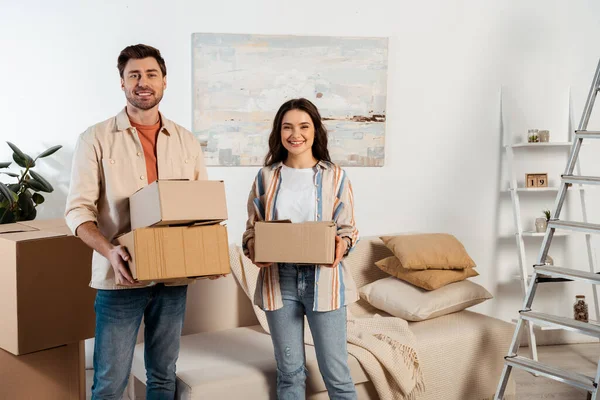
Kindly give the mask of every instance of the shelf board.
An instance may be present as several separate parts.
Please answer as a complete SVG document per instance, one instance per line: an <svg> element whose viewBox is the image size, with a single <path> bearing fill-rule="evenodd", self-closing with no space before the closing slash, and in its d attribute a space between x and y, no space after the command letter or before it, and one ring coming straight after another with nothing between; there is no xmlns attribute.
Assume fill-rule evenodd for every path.
<svg viewBox="0 0 600 400"><path fill-rule="evenodd" d="M532 231L523 231L522 235L524 238L537 237L543 238L546 233L540 233ZM574 232L570 231L560 230L555 230L554 238L570 236ZM503 240L514 239L519 233L515 233L511 234L510 233L506 234L502 234L497 237Z"/></svg>
<svg viewBox="0 0 600 400"><path fill-rule="evenodd" d="M553 187L532 188L522 187L518 187L516 190L519 192L558 192L559 188L561 187L557 187L551 186ZM586 189L582 186L579 186L575 187L571 187L567 190L569 191L574 191L584 190ZM508 188L503 191L508 192L515 190L511 188Z"/></svg>
<svg viewBox="0 0 600 400"><path fill-rule="evenodd" d="M523 231L522 234L523 237L543 237L545 236L545 232L541 232L541 233L533 231ZM573 232L567 231L555 231L553 236L556 237L561 237L570 235Z"/></svg>
<svg viewBox="0 0 600 400"><path fill-rule="evenodd" d="M545 275L543 276L539 276L538 281L538 283L549 283L566 282L570 282L573 280L562 278L558 278L546 276ZM520 274L516 274L512 277L516 280L521 281L521 276ZM527 279L528 284L533 276L530 274L528 274Z"/></svg>
<svg viewBox="0 0 600 400"><path fill-rule="evenodd" d="M542 329L540 330L546 331L559 330L563 330L564 328L553 326L546 326L538 324L534 324L535 328ZM588 323L591 324L595 325L599 325L599 324L596 320L589 319ZM518 319L514 318L510 321L516 324Z"/></svg>
<svg viewBox="0 0 600 400"><path fill-rule="evenodd" d="M534 324L534 329L536 328L541 330L544 331L548 331L560 330L564 329L559 327L553 326L546 326ZM514 319L514 317L511 321L516 324L517 323L517 319Z"/></svg>
<svg viewBox="0 0 600 400"><path fill-rule="evenodd" d="M573 142L544 142L542 143L518 143L510 145L504 146L506 147L519 148L544 148L561 147L565 147L565 148L573 146Z"/></svg>

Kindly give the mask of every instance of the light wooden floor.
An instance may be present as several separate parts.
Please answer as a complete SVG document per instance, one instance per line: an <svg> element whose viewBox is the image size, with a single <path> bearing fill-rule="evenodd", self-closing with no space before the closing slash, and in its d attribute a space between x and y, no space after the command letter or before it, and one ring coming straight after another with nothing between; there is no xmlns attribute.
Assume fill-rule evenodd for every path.
<svg viewBox="0 0 600 400"><path fill-rule="evenodd" d="M584 344L549 346L538 346L539 361L591 376L595 376L598 361L600 357L600 344ZM561 400L586 400L586 392L552 380L540 377L536 377L526 372L514 369L513 373L517 384L517 400L546 400L550 399ZM93 371L87 371L88 400L91 398L90 390ZM527 348L522 348L520 354L528 357ZM123 400L127 400L128 396L124 396Z"/></svg>
<svg viewBox="0 0 600 400"><path fill-rule="evenodd" d="M590 376L595 376L597 365L600 355L600 344L592 343L594 344L584 344L549 346L538 346L538 357L541 362L561 367L568 370L581 373ZM513 370L517 385L517 400L536 400L540 399L575 400L585 400L587 396L586 392L552 380L540 377L536 377L526 372L519 370ZM520 354L528 357L529 355L526 348L522 348Z"/></svg>

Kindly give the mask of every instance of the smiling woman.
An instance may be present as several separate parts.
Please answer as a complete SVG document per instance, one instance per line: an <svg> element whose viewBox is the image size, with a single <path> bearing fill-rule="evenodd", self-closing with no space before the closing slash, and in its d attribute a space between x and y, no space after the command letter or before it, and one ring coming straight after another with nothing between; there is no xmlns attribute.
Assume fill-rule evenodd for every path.
<svg viewBox="0 0 600 400"><path fill-rule="evenodd" d="M269 151L265 159L265 167L287 160L294 164L301 159L306 163L314 165L317 160L331 162L328 148L327 131L317 108L308 100L302 98L288 101L282 105L275 117L272 130L269 139Z"/></svg>
<svg viewBox="0 0 600 400"><path fill-rule="evenodd" d="M330 397L342 400L356 400L356 393L347 362L346 306L358 300L356 285L342 260L358 239L358 232L355 226L352 188L345 172L331 161L327 145L327 133L318 110L310 101L302 98L285 102L277 112L269 139L269 150L264 166L257 175L249 196L247 229L243 238L244 253L261 269L256 285L255 303L265 310L273 344L277 368L277 398L305 398L306 376L303 338L304 320L306 315L314 339L318 363ZM314 221L332 221L336 224L335 259L332 264L324 265L281 263L258 263L254 262L254 226L257 221L270 221L279 219L288 219L295 223Z"/></svg>

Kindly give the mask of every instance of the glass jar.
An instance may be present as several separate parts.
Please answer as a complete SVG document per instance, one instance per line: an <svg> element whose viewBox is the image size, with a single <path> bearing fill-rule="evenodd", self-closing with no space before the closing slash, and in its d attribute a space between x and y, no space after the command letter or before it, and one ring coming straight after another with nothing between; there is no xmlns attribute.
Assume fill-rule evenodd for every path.
<svg viewBox="0 0 600 400"><path fill-rule="evenodd" d="M574 313L574 319L578 321L587 322L589 321L588 306L585 300L585 295L577 295L576 300L573 307Z"/></svg>
<svg viewBox="0 0 600 400"><path fill-rule="evenodd" d="M545 217L535 218L535 229L537 233L541 233L546 232L547 226L547 220Z"/></svg>
<svg viewBox="0 0 600 400"><path fill-rule="evenodd" d="M541 142L549 142L549 131L547 130L540 130L538 135L540 143Z"/></svg>

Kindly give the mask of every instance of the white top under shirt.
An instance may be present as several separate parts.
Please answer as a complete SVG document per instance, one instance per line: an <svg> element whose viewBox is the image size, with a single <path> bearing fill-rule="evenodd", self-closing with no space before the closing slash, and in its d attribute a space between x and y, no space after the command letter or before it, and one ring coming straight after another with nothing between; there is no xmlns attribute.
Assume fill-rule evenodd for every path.
<svg viewBox="0 0 600 400"><path fill-rule="evenodd" d="M276 202L276 219L281 220L288 219L295 223L311 221L315 221L316 209L316 186L314 181L315 175L315 170L311 168L300 169L292 168L282 165L281 174L281 182Z"/></svg>

